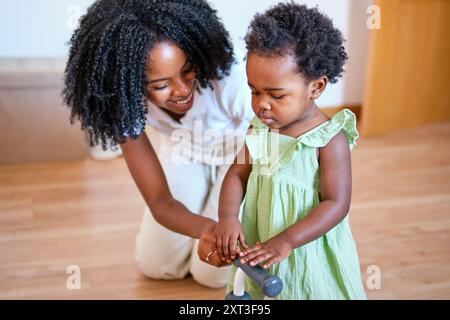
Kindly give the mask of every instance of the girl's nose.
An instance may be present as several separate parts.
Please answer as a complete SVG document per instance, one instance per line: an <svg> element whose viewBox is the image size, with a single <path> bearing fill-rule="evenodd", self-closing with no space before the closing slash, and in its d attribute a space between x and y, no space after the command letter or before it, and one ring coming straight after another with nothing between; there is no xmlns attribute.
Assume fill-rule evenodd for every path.
<svg viewBox="0 0 450 320"><path fill-rule="evenodd" d="M265 110L270 111L271 109L271 107L269 103L263 99L259 99L257 102L257 107L259 112L263 112Z"/></svg>

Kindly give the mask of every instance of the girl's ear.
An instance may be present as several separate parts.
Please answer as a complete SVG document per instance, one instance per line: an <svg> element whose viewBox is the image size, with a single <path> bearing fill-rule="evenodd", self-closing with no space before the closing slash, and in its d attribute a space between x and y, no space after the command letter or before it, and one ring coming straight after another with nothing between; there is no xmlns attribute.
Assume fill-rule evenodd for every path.
<svg viewBox="0 0 450 320"><path fill-rule="evenodd" d="M310 86L310 99L313 100L314 100L320 97L320 96L325 89L329 81L327 76L322 76L319 78L311 81L309 88Z"/></svg>

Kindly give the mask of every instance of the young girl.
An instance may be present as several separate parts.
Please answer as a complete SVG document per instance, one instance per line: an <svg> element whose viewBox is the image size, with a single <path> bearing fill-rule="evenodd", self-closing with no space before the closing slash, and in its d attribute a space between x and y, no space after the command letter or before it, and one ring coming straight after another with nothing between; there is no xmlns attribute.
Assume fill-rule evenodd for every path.
<svg viewBox="0 0 450 320"><path fill-rule="evenodd" d="M357 253L347 217L350 205L351 191L351 165L350 152L358 136L355 124L355 116L350 110L343 110L330 119L318 109L314 101L321 95L329 82L334 83L343 71L343 66L347 58L340 31L334 28L330 19L314 9L292 3L277 5L261 15L256 15L245 38L248 50L247 65L248 82L252 92L252 107L256 116L252 121L244 148L227 173L221 189L219 208L219 220L216 230L216 242L219 256L228 263L240 254L242 263L248 263L253 266L259 264L283 280L284 287L279 299L365 299ZM246 279L246 289L254 299L262 298L261 290L252 280ZM245 199L243 206L241 226L238 216L244 195ZM239 249L238 242L242 245L243 249Z"/></svg>

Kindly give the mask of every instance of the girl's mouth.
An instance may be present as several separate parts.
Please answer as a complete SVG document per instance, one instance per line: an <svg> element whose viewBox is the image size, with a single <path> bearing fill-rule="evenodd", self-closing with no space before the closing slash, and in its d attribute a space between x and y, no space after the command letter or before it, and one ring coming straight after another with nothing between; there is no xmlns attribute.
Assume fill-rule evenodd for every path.
<svg viewBox="0 0 450 320"><path fill-rule="evenodd" d="M259 114L258 116L262 122L264 122L266 124L270 124L274 122L274 119L271 117L263 113Z"/></svg>

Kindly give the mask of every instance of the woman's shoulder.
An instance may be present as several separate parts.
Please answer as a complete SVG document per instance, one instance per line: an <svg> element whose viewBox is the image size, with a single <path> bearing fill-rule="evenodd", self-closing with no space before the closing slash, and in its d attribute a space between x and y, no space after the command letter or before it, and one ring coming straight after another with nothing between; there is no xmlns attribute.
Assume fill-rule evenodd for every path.
<svg viewBox="0 0 450 320"><path fill-rule="evenodd" d="M245 55L241 50L237 49L235 52L235 60L232 65L228 75L226 75L221 79L213 82L213 88L210 92L215 98L219 105L230 117L250 121L254 115L251 106L251 91L249 87L248 88L245 66Z"/></svg>

